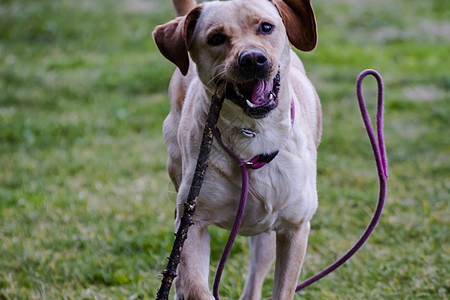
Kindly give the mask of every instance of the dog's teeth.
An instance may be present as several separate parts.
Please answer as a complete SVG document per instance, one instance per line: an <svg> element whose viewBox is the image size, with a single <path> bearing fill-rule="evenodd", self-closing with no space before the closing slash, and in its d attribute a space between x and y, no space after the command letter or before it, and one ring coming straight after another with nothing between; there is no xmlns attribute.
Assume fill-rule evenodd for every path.
<svg viewBox="0 0 450 300"><path fill-rule="evenodd" d="M274 98L274 97L273 93L270 93L269 96L269 100L273 100Z"/></svg>
<svg viewBox="0 0 450 300"><path fill-rule="evenodd" d="M247 99L246 101L248 106L252 108L256 107L255 106L254 104Z"/></svg>

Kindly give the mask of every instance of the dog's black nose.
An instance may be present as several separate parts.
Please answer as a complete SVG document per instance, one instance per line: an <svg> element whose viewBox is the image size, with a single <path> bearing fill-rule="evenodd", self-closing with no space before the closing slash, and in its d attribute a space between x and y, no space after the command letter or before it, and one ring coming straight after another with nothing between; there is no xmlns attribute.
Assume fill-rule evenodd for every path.
<svg viewBox="0 0 450 300"><path fill-rule="evenodd" d="M244 51L239 55L238 62L239 67L243 74L245 76L250 79L256 78L263 79L267 75L268 67L268 60L266 55L264 51L258 48L253 49Z"/></svg>

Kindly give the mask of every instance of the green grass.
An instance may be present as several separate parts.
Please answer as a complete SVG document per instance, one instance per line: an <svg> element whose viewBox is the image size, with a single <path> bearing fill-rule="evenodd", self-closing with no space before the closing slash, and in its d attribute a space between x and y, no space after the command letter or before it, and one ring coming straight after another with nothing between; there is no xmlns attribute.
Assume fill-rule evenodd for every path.
<svg viewBox="0 0 450 300"><path fill-rule="evenodd" d="M161 132L162 121L169 110L167 87L174 67L159 54L151 38L153 27L174 17L169 0L133 1L10 0L0 2L0 299L154 299L173 239L174 193L165 170L166 152ZM390 0L370 1L343 0L337 1L314 0L319 30L319 45L313 53L300 54L322 100L324 119L324 132L318 162L319 210L313 219L308 252L301 279L313 275L344 253L361 234L373 211L378 191L375 167L355 99L354 84L357 74L365 68L375 68L383 75L386 88L385 130L390 167L387 204L379 226L362 250L338 271L305 290L297 299L447 299L449 292L449 258L450 140L448 136L450 119L448 55L450 51L449 21L450 11L447 1ZM236 299L243 288L248 255L246 238L238 238L225 270L220 292L224 299ZM227 232L212 228L212 272L227 239ZM376 88L372 78L365 83L365 93L373 114ZM264 285L264 296L270 296L273 281L269 276Z"/></svg>

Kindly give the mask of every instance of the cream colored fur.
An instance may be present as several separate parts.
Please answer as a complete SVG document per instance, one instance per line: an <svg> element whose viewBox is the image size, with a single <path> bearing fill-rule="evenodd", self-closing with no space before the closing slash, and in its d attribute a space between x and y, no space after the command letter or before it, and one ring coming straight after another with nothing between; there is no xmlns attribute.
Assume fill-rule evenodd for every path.
<svg viewBox="0 0 450 300"><path fill-rule="evenodd" d="M284 24L276 7L267 0L235 0L231 2L208 2L201 5L195 27L187 41L190 58L188 72L184 77L178 68L172 78L169 89L171 110L163 124L163 132L169 154L167 169L178 193L175 227L177 228L184 210L183 206L188 194L194 171L207 112L211 103L211 97L215 87L214 79L220 77L232 81L232 74L238 53L250 47L257 47L264 50L273 66L273 77L280 69L281 81L278 106L267 117L256 119L247 116L239 106L225 99L218 124L224 142L244 159L248 160L259 154L281 150L275 159L261 169L249 171L249 192L245 214L238 234L250 236L251 262L247 276L247 281L241 299L260 299L263 280L276 255L275 278L273 299L292 299L305 254L311 219L317 207L316 176L316 150L321 136L321 114L320 103L314 88L306 76L302 63L290 47ZM175 284L177 299L213 299L208 285L210 241L207 227L213 225L230 230L233 224L241 189L241 177L238 165L224 150L218 142L214 141L205 178L194 217L194 225L190 227L183 251ZM224 29L232 42L219 55L205 43L211 30L218 27ZM253 22L268 21L275 25L275 31L269 36L262 36L254 33ZM175 6L183 4L177 11L184 15L188 1L174 0ZM250 129L257 134L253 139L239 133L241 128ZM295 106L295 121L291 129L291 100ZM155 39L159 43L157 35L164 28L156 28ZM185 22L185 17L179 17L175 22Z"/></svg>

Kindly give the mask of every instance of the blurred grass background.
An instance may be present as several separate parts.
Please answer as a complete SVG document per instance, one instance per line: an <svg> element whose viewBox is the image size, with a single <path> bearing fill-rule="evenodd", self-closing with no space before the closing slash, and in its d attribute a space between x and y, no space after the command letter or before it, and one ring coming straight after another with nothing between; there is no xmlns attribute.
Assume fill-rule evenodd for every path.
<svg viewBox="0 0 450 300"><path fill-rule="evenodd" d="M153 299L173 240L174 193L165 170L166 151L161 132L162 122L169 110L167 87L174 66L160 55L151 38L152 28L173 18L171 2L162 0L1 0L0 5L0 299ZM390 0L368 1L344 0L313 0L319 29L319 43L315 52L299 54L323 102L324 131L318 162L319 210L313 219L308 252L301 279L311 276L343 254L360 236L374 208L378 191L375 167L356 103L354 84L357 74L365 68L375 68L382 74L386 87L385 129L390 167L390 177L387 204L379 226L369 241L355 257L336 272L305 290L297 299L447 299L450 285L449 270L450 110L449 96L450 4L445 0ZM248 257L246 238L238 238L225 271L221 289L222 299L236 299L243 288ZM212 273L227 238L227 232L212 228ZM365 93L373 114L376 93L375 80L366 79ZM273 282L271 274L264 284L264 296L270 296Z"/></svg>

